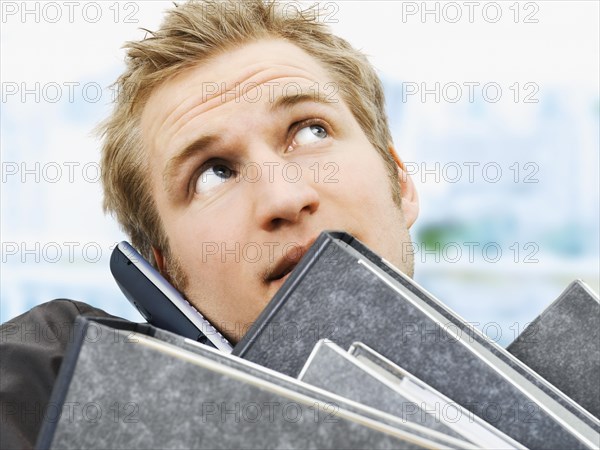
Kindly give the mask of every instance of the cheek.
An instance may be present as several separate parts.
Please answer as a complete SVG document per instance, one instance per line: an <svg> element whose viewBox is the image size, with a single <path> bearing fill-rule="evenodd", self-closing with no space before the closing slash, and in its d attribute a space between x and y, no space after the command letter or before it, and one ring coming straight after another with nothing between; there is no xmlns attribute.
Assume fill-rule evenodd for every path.
<svg viewBox="0 0 600 450"><path fill-rule="evenodd" d="M383 161L375 149L371 148L364 149L360 152L354 152L351 157L340 162L338 174L337 178L340 192L346 197L350 198L354 204L365 210L376 210L380 208L387 207L392 203L391 188L387 170Z"/></svg>
<svg viewBox="0 0 600 450"><path fill-rule="evenodd" d="M203 242L228 241L228 237L235 236L235 227L231 225L237 220L236 216L239 209L229 204L232 202L219 202L206 206L202 206L192 200L190 203L167 212L167 231L170 236L180 243L183 241L182 249L184 252L189 245L201 244Z"/></svg>
<svg viewBox="0 0 600 450"><path fill-rule="evenodd" d="M191 205L185 210L168 220L167 232L173 253L179 257L185 271L206 274L207 277L213 277L223 271L223 266L231 266L236 262L237 248L243 244L244 234L239 223L245 223L244 211L238 205L232 204L225 208L219 203L212 207L199 209Z"/></svg>

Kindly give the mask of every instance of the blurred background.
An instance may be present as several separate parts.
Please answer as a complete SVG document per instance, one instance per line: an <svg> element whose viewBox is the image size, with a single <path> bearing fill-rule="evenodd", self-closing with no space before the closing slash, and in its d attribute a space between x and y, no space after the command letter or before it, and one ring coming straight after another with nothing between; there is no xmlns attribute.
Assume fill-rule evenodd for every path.
<svg viewBox="0 0 600 450"><path fill-rule="evenodd" d="M332 29L368 55L385 84L388 114L397 149L418 187L422 212L412 231L416 281L495 341L506 345L577 277L599 292L599 112L599 2L555 1L448 2L358 1L319 2L318 7ZM110 274L108 260L115 243L126 238L112 218L102 215L99 175L99 142L90 131L108 115L115 92L109 87L123 69L123 41L143 38L142 28L156 29L171 2L3 2L1 26L1 238L2 242L0 322L4 322L38 304L57 298L78 299L130 320L143 320L120 293Z"/></svg>

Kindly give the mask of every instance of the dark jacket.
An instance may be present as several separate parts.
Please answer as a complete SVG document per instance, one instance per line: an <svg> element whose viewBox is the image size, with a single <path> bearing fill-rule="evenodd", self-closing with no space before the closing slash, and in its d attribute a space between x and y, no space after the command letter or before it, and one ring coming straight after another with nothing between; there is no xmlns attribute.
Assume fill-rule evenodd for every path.
<svg viewBox="0 0 600 450"><path fill-rule="evenodd" d="M49 413L48 402L64 356L68 343L73 340L73 326L76 316L81 315L93 317L115 317L102 310L77 301L59 299L40 305L0 326L0 449L28 449L34 447L45 415Z"/></svg>

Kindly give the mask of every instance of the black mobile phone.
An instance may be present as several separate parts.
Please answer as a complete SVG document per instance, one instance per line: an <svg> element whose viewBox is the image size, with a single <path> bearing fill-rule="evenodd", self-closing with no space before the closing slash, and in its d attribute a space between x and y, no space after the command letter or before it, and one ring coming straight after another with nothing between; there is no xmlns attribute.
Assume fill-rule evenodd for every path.
<svg viewBox="0 0 600 450"><path fill-rule="evenodd" d="M232 346L224 336L195 308L149 263L126 241L122 241L113 250L110 261L110 269L118 285L123 293L130 302L150 324L205 344L214 346L218 349L228 353L232 351Z"/></svg>

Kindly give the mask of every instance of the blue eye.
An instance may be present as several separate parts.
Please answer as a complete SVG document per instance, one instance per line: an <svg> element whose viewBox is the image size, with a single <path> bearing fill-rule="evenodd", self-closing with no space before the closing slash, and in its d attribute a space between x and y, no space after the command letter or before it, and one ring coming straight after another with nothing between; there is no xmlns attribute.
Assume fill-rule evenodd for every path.
<svg viewBox="0 0 600 450"><path fill-rule="evenodd" d="M312 143L317 142L326 138L328 134L324 127L316 124L313 124L308 126L303 127L295 134L294 138L294 142L298 145L304 145Z"/></svg>
<svg viewBox="0 0 600 450"><path fill-rule="evenodd" d="M195 191L197 193L204 193L224 183L234 176L234 171L227 166L219 163L210 166L202 171L196 182Z"/></svg>

